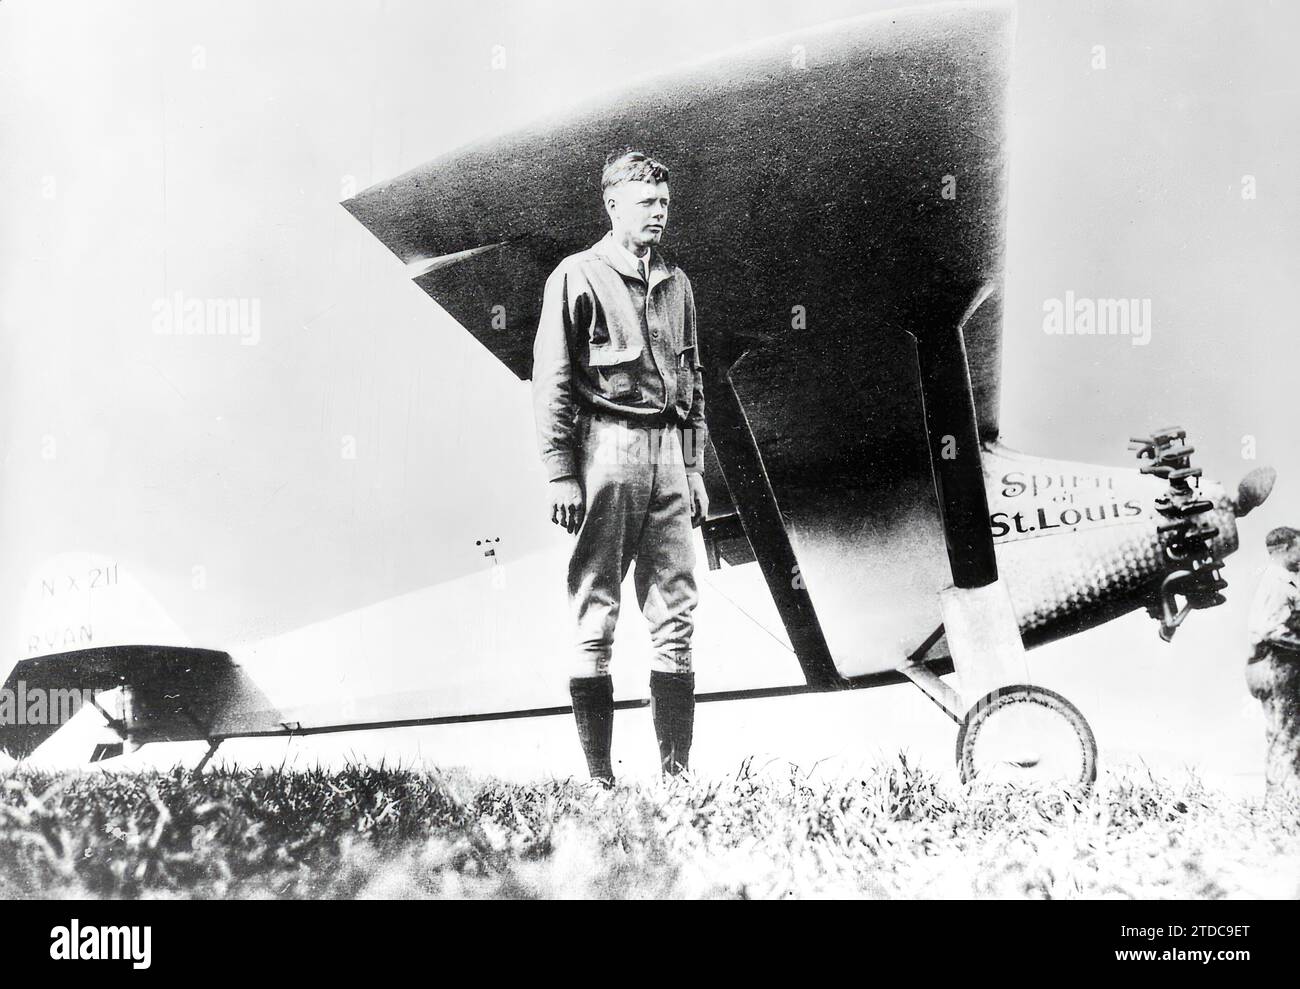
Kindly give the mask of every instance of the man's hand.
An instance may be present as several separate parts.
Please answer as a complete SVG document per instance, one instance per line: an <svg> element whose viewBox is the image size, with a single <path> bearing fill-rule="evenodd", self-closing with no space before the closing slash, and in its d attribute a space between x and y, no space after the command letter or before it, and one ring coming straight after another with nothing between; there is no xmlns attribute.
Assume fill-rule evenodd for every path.
<svg viewBox="0 0 1300 989"><path fill-rule="evenodd" d="M548 486L548 492L551 508L552 522L561 526L571 533L577 532L583 521L585 507L583 491L578 481L570 476L551 481Z"/></svg>
<svg viewBox="0 0 1300 989"><path fill-rule="evenodd" d="M709 503L702 473L687 473L687 477L692 509L692 527L698 527L707 518Z"/></svg>

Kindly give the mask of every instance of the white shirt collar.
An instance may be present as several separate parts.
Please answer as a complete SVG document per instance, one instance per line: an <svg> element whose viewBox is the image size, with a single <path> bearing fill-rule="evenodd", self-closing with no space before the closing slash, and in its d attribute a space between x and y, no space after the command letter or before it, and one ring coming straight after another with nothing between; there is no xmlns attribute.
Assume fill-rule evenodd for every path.
<svg viewBox="0 0 1300 989"><path fill-rule="evenodd" d="M650 257L653 247L642 257L638 257L630 251L616 238L611 235L611 239L614 244L629 260L633 268L638 271L648 280Z"/></svg>

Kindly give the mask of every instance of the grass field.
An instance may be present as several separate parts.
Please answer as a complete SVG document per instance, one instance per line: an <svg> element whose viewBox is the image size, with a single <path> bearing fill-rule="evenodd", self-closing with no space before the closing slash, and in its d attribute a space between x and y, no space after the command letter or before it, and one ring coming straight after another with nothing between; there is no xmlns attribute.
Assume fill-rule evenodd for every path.
<svg viewBox="0 0 1300 989"><path fill-rule="evenodd" d="M518 785L448 773L357 767L338 772L235 771L55 775L20 772L0 777L0 897L715 897L742 898L812 897L1300 897L1300 807L1229 798L1193 780L1176 784L1132 772L1104 775L1092 793L949 787L900 759L862 776L834 779L741 766L730 778L624 785L607 793L575 780Z"/></svg>

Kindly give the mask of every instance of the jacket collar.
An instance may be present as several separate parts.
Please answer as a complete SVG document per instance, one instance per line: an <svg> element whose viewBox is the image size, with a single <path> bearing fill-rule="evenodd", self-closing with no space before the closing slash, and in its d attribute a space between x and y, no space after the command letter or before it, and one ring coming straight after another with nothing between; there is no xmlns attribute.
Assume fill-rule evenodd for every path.
<svg viewBox="0 0 1300 989"><path fill-rule="evenodd" d="M616 244L611 230L602 239L592 246L591 250L626 278L642 281L641 273L628 256L628 252ZM676 269L665 260L661 251L657 249L651 249L650 256L648 291L660 282L671 277Z"/></svg>

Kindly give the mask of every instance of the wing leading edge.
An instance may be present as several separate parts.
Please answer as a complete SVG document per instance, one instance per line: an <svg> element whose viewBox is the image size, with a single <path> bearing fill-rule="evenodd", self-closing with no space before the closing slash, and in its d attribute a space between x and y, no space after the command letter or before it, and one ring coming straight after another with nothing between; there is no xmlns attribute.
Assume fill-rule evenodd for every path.
<svg viewBox="0 0 1300 989"><path fill-rule="evenodd" d="M911 442L895 425L916 401L914 363L902 334L927 312L927 299L959 285L1001 284L1005 182L1004 111L1012 16L1006 6L953 5L863 17L768 41L642 85L591 108L444 155L346 201L345 207L406 264L448 258L416 278L419 285L520 378L530 375L531 347L546 276L563 257L596 241L608 229L599 196L599 168L609 148L630 144L648 149L672 168L674 206L667 247L695 285L706 359L724 369L749 349L745 372L734 374L770 470L777 476L831 461L880 467L873 451ZM1000 300L994 299L966 331L981 436L996 437L1001 328Z"/></svg>

